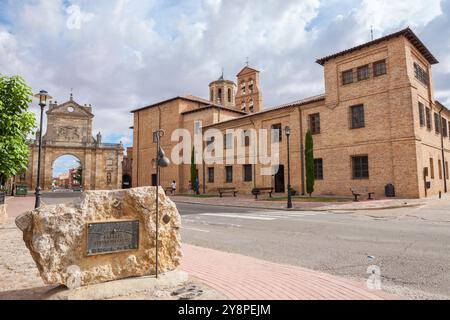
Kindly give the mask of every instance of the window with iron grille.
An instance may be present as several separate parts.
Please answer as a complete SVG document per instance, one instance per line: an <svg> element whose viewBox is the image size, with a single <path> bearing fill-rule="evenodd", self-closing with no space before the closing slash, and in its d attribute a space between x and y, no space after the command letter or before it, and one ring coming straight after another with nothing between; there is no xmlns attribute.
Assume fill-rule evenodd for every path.
<svg viewBox="0 0 450 320"><path fill-rule="evenodd" d="M243 165L243 169L244 181L248 182L251 181L252 181L252 165L250 164L245 164L247 165Z"/></svg>
<svg viewBox="0 0 450 320"><path fill-rule="evenodd" d="M363 156L353 156L352 159L352 163L353 179L365 179L369 178L368 158L367 154Z"/></svg>
<svg viewBox="0 0 450 320"><path fill-rule="evenodd" d="M435 133L439 134L440 132L440 123L439 114L435 112L434 115L434 121L435 129Z"/></svg>
<svg viewBox="0 0 450 320"><path fill-rule="evenodd" d="M383 75L387 73L386 68L386 62L385 60L381 60L374 63L373 64L373 73L375 77L378 76Z"/></svg>
<svg viewBox="0 0 450 320"><path fill-rule="evenodd" d="M425 112L424 108L425 109L424 105L420 102L418 103L419 113L420 126L425 126Z"/></svg>
<svg viewBox="0 0 450 320"><path fill-rule="evenodd" d="M319 159L314 159L314 179L317 180L323 180L323 159L321 158L317 158Z"/></svg>
<svg viewBox="0 0 450 320"><path fill-rule="evenodd" d="M226 166L225 169L226 177L226 181L224 182L231 183L233 179L233 170L232 166Z"/></svg>
<svg viewBox="0 0 450 320"><path fill-rule="evenodd" d="M426 125L428 130L431 130L432 129L431 116L431 110L430 108L426 108Z"/></svg>
<svg viewBox="0 0 450 320"><path fill-rule="evenodd" d="M420 64L414 63L415 75L416 78L421 82L426 85L430 84L429 83L429 77L428 73L419 65Z"/></svg>
<svg viewBox="0 0 450 320"><path fill-rule="evenodd" d="M433 179L434 179L434 165L433 158L431 158L429 159L430 165L430 178Z"/></svg>
<svg viewBox="0 0 450 320"><path fill-rule="evenodd" d="M224 135L224 148L227 149L231 149L232 147L232 141L233 135L232 133L228 133Z"/></svg>
<svg viewBox="0 0 450 320"><path fill-rule="evenodd" d="M352 106L350 107L351 117L351 128L354 129L361 128L365 127L364 107L364 106L365 105L355 105L357 106Z"/></svg>
<svg viewBox="0 0 450 320"><path fill-rule="evenodd" d="M320 132L320 114L318 113L313 114L309 115L309 126L312 134L319 134Z"/></svg>
<svg viewBox="0 0 450 320"><path fill-rule="evenodd" d="M370 66L366 65L357 68L357 77L358 81L365 80L369 78L369 67Z"/></svg>
<svg viewBox="0 0 450 320"><path fill-rule="evenodd" d="M448 133L447 128L447 121L446 119L442 117L441 119L442 125L442 131L443 137L447 137Z"/></svg>
<svg viewBox="0 0 450 320"><path fill-rule="evenodd" d="M349 70L342 72L342 81L343 85L344 85L348 84L353 83L353 70Z"/></svg>
<svg viewBox="0 0 450 320"><path fill-rule="evenodd" d="M276 124L274 124L271 126L272 132L272 141L276 141L277 135L278 137L278 141L281 142L282 140L282 127L280 123ZM273 131L274 130L276 131Z"/></svg>
<svg viewBox="0 0 450 320"><path fill-rule="evenodd" d="M208 183L214 183L214 167L209 167L208 170Z"/></svg>

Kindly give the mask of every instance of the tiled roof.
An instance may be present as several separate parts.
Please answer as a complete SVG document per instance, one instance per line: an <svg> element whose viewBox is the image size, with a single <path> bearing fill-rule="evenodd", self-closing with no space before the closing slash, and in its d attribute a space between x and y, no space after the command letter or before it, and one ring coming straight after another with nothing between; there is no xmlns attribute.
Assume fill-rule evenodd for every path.
<svg viewBox="0 0 450 320"><path fill-rule="evenodd" d="M132 110L131 113L132 113L146 109L151 108L179 99L185 100L193 102L197 102L206 105L212 105L221 107L220 105L214 104L207 100L202 98L191 95L186 95L188 96L178 96L162 101L153 104L140 108Z"/></svg>
<svg viewBox="0 0 450 320"><path fill-rule="evenodd" d="M439 63L438 61L415 34L409 27L402 30L372 41L366 43L325 57L315 61L320 65L324 65L326 61L352 52L358 50L368 47L393 38L401 36L405 36L416 48L427 60L431 64L435 64Z"/></svg>
<svg viewBox="0 0 450 320"><path fill-rule="evenodd" d="M220 122L206 126L204 127L209 127L224 123L226 123L258 115L272 111L289 107L306 105L312 103L325 100L325 94L322 94L318 95L299 100L276 106L268 108L262 111L254 113L247 114L241 117Z"/></svg>

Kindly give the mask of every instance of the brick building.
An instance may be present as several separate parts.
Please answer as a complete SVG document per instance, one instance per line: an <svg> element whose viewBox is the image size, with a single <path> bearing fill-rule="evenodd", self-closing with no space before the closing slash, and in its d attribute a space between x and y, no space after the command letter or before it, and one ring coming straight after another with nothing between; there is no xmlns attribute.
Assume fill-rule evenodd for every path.
<svg viewBox="0 0 450 320"><path fill-rule="evenodd" d="M213 193L218 187L232 186L244 193L249 193L253 187L274 187L276 192L287 192L287 160L286 139L283 128L290 126L291 185L300 193L305 191L304 148L304 138L308 128L313 132L314 148L315 194L348 195L352 186L364 186L374 190L376 196L383 196L386 184L393 184L398 197L415 198L445 192L449 183L448 166L450 159L450 111L434 99L432 68L438 61L412 31L408 28L353 48L316 60L324 68L325 90L324 94L269 108L263 108L258 71L247 66L237 74L237 84L222 78L210 84L210 101L191 96L178 97L132 111L134 115L133 174L133 186L156 184L156 172L154 164L155 146L152 142L152 131L161 127L168 133L162 139L162 147L170 154L179 141L171 141L171 132L178 128L185 128L191 133L200 130L218 129L224 133L230 129L280 129L279 169L274 175L260 175L261 164L251 164L250 150L255 147L241 139L231 139L233 144L243 143L246 151L245 161L236 161L232 164L198 165L200 190ZM162 170L161 183L165 188L173 180L177 180L180 190L185 191L188 184L190 168L188 164L173 164Z"/></svg>

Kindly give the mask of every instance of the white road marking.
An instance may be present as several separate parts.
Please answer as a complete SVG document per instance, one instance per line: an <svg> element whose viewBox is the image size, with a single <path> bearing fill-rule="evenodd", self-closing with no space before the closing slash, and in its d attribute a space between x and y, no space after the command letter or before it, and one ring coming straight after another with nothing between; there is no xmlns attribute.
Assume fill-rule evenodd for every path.
<svg viewBox="0 0 450 320"><path fill-rule="evenodd" d="M244 214L242 215L229 214L211 213L204 213L199 215L206 216L212 216L221 217L234 218L247 219L258 220L269 221L277 219L277 217L263 216L253 216Z"/></svg>
<svg viewBox="0 0 450 320"><path fill-rule="evenodd" d="M209 230L205 230L196 228L182 227L183 229L202 232L208 233L210 232Z"/></svg>

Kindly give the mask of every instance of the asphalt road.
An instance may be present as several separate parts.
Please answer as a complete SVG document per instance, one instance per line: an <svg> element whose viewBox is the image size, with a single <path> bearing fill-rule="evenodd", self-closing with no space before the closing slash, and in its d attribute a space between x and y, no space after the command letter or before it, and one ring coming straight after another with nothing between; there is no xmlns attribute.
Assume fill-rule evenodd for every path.
<svg viewBox="0 0 450 320"><path fill-rule="evenodd" d="M219 250L237 253L274 262L296 265L354 279L368 279L367 268L373 264L380 268L383 287L389 291L413 298L450 298L450 202L447 204L425 208L408 208L382 211L383 217L372 217L366 212L349 212L342 214L322 212L300 212L246 208L237 208L192 204L176 203L182 218L182 240L187 243ZM43 199L47 204L79 201L78 194L44 194ZM410 216L418 212L431 218L437 213L449 215L448 221L434 221Z"/></svg>
<svg viewBox="0 0 450 320"><path fill-rule="evenodd" d="M414 298L450 298L450 223L427 221L411 217L397 217L375 218L360 213L342 214L315 212L293 212L244 208L216 207L178 203L177 206L183 220L182 239L187 243L219 250L238 253L275 262L301 266L355 279L364 279L368 277L367 268L372 265L380 266L382 285L390 291ZM396 210L425 210L415 208Z"/></svg>

